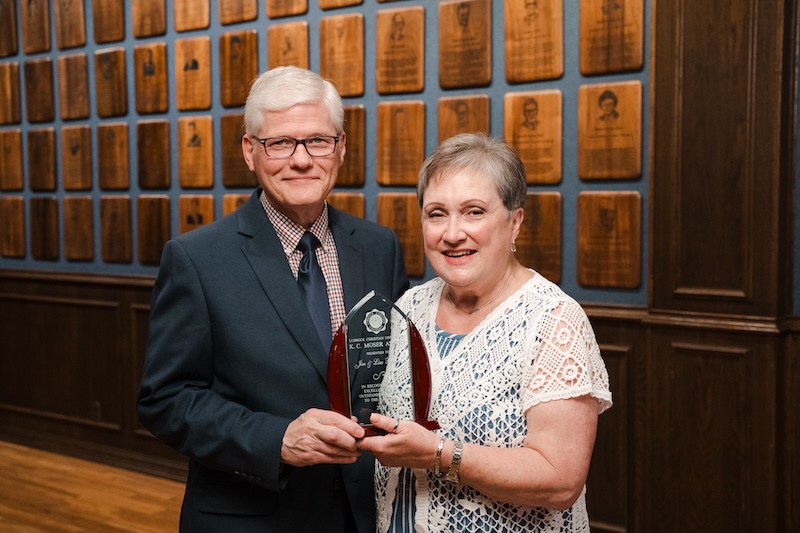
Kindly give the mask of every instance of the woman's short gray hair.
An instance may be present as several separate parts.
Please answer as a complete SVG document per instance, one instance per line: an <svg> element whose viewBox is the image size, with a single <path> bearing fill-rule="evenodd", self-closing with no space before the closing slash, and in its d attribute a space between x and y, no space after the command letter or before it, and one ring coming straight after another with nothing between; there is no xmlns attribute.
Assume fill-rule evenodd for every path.
<svg viewBox="0 0 800 533"><path fill-rule="evenodd" d="M424 162L419 172L417 188L418 203L422 209L424 198L424 193L429 183L449 177L457 171L465 170L482 174L493 182L505 208L510 212L524 206L527 193L527 179L523 163L514 149L501 140L481 133L469 133L454 136L442 142L439 146Z"/></svg>
<svg viewBox="0 0 800 533"><path fill-rule="evenodd" d="M244 113L245 130L247 135L258 135L263 123L264 113L271 111L284 111L298 104L311 103L322 103L327 109L337 134L343 131L344 112L341 98L333 84L323 78L318 74L306 69L291 66L273 68L259 75L252 84L245 104Z"/></svg>

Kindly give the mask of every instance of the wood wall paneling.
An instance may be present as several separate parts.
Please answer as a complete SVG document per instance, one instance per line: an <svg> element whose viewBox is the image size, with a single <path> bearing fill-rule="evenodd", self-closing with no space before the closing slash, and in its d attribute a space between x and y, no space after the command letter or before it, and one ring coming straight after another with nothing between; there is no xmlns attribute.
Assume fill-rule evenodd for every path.
<svg viewBox="0 0 800 533"><path fill-rule="evenodd" d="M719 0L713 3L658 3L655 19L655 58L653 114L653 169L651 180L653 242L651 268L652 306L657 309L748 316L776 316L790 296L789 291L778 291L778 225L780 189L788 190L793 177L789 169L780 167L781 120L789 120L781 110L784 84L791 83L791 74L780 69L785 55L794 53L794 48L779 37L783 24L783 4L759 0Z"/></svg>
<svg viewBox="0 0 800 533"><path fill-rule="evenodd" d="M774 339L732 334L657 328L652 331L649 349L653 384L652 423L652 455L658 459L652 462L649 483L653 505L652 520L645 529L654 533L681 530L688 524L696 531L748 532L757 530L777 531L775 510L777 469L775 450L776 406L776 357L778 342Z"/></svg>

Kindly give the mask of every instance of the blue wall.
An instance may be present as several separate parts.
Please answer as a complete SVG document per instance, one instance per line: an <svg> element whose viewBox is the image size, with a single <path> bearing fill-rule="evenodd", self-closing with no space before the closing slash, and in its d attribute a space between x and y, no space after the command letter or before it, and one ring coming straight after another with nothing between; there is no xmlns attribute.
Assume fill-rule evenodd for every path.
<svg viewBox="0 0 800 533"><path fill-rule="evenodd" d="M91 262L68 261L62 258L56 261L40 261L30 257L30 232L26 226L27 256L21 259L0 257L0 268L99 273L117 275L155 275L156 267L139 264L136 255L135 199L143 191L138 188L135 125L138 119L167 118L171 124L171 146L177 146L177 118L194 114L214 117L214 137L219 138L219 117L237 110L223 108L219 102L220 82L212 77L212 109L196 112L177 112L175 104L174 83L169 82L170 98L169 111L162 115L137 115L134 103L133 46L150 42L167 42L168 71L174 71L174 40L205 35L211 36L212 73L218 64L219 36L226 32L255 29L258 33L259 71L267 69L266 34L269 25L304 19L309 25L311 69L319 70L319 21L325 17L358 12L365 18L365 92L362 98L345 98L345 105L363 104L367 110L366 185L361 189L367 200L366 217L375 221L375 197L378 192L413 191L410 187L383 187L375 183L375 150L368 140L376 138L376 106L379 101L422 99L426 104L426 154L433 150L437 141L436 101L443 96L485 94L490 97L491 134L501 136L503 132L503 97L507 92L558 89L563 93L563 165L561 182L555 185L531 186L531 191L557 191L562 195L563 209L562 287L579 301L643 306L647 304L647 250L649 158L649 85L650 1L644 0L644 68L640 71L589 77L581 76L579 66L579 2L564 1L564 75L560 79L510 85L504 81L503 1L492 2L493 16L492 85L484 88L444 90L439 87L437 68L437 3L413 1L378 3L374 0L364 0L364 5L321 11L316 0L309 0L308 13L302 16L267 19L264 0L258 0L259 15L254 21L222 26L217 19L217 0L210 0L212 25L206 30L175 33L172 0L167 1L167 34L136 40L132 34L130 2L125 3L126 36L123 42L94 44L90 0L85 0L87 45L83 47L61 51L56 49L55 18L51 10L51 52L29 55L22 53L21 35L18 55L0 58L0 62L19 62L20 68L23 124L1 125L0 129L22 129L23 155L27 150L27 130L53 126L56 131L56 145L60 150L60 128L64 125L75 125L77 121L30 124L25 122L24 61L47 56L53 57L54 84L57 88L56 58L61 54L86 53L89 65L90 119L82 122L92 126L93 176L97 184L96 126L104 122L128 121L130 130L131 180L129 194L133 202L133 262L129 264L109 264L101 262L99 207L101 192L96 185L91 192L64 191L59 175L55 196L62 198L71 194L92 195L95 199L95 260ZM582 84L638 80L643 86L643 116L642 177L632 180L603 180L581 181L577 176L577 93ZM579 192L592 190L605 191L622 190L639 192L642 197L642 285L636 289L604 289L583 287L578 284L576 273L576 205ZM425 88L422 92L379 96L375 90L374 69L375 17L378 10L413 6L425 6L426 66ZM94 96L94 51L119 46L127 48L128 116L104 120L97 117ZM222 194L249 191L224 188L221 182L221 158L215 150L215 184L211 190L181 190L177 182L177 156L172 158L172 185L168 191L154 191L172 196L172 236L178 235L177 197L181 193L214 194L216 218L222 216ZM28 214L27 199L40 193L32 193L28 185L27 160L23 157L26 178L24 191L4 191L0 195L23 195L26 199L26 218ZM800 280L795 281L795 302L800 301L797 291ZM428 266L424 280L434 275ZM18 6L17 27L21 30L20 15ZM60 116L56 97L56 117Z"/></svg>

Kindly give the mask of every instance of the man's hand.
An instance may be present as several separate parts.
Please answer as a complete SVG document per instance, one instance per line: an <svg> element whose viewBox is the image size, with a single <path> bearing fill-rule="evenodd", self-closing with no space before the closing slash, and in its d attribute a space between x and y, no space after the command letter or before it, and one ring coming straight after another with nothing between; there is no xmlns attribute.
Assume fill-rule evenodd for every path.
<svg viewBox="0 0 800 533"><path fill-rule="evenodd" d="M312 408L290 423L283 438L281 450L281 461L285 464L299 467L317 464L352 464L362 453L357 446L357 439L364 437L364 429L356 422L336 412Z"/></svg>

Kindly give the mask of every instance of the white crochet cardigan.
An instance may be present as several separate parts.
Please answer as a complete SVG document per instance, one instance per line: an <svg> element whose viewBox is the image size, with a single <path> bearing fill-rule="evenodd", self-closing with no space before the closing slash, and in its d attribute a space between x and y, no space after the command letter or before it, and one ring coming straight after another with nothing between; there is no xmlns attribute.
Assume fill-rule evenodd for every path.
<svg viewBox="0 0 800 533"><path fill-rule="evenodd" d="M429 352L432 382L432 402L430 416L442 426L437 432L446 438L481 445L507 448L522 447L527 431L525 411L540 402L590 395L598 400L598 413L612 406L608 375L587 316L581 307L557 286L536 273L528 282L495 309L444 358L437 353L435 319L444 282L438 278L410 289L397 303L419 330ZM419 532L457 531L462 532L589 532L584 492L570 509L562 512L554 509L519 507L492 500L468 486L456 485L437 479L428 470L414 470L416 495L415 530ZM397 351L404 351L403 343L395 340L399 331L393 331L393 346L387 362L387 373L381 388L380 410L394 417L413 419L411 388L407 358L396 358ZM384 468L376 463L376 492L378 531L382 533L389 530L400 468Z"/></svg>

